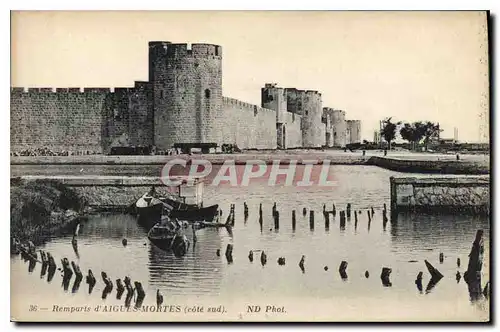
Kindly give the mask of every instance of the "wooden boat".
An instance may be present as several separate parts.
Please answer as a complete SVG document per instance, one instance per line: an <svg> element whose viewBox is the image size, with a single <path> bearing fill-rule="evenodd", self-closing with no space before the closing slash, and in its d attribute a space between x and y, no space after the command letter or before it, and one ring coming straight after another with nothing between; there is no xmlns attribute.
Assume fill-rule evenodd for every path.
<svg viewBox="0 0 500 332"><path fill-rule="evenodd" d="M152 226L160 220L163 213L164 204L159 198L155 197L148 192L138 199L135 205L135 209L140 223L146 226Z"/></svg>
<svg viewBox="0 0 500 332"><path fill-rule="evenodd" d="M173 222L161 220L163 221L156 224L152 227L148 233L148 238L154 245L160 249L167 251L172 251L176 256L180 257L184 256L189 248L190 242L182 231L182 227L179 225L177 225Z"/></svg>
<svg viewBox="0 0 500 332"><path fill-rule="evenodd" d="M195 210L200 208L198 204L191 204L185 203L179 198L175 197L161 197L160 200L166 204L171 207L171 210Z"/></svg>
<svg viewBox="0 0 500 332"><path fill-rule="evenodd" d="M136 206L136 210L139 215L139 221L146 227L153 227L156 223L160 221L162 215L167 215L171 218L183 221L194 222L198 221L213 222L218 221L219 211L219 205L214 205L207 207L203 207L202 197L203 195L203 181L199 178L179 177L171 178L176 179L179 183L174 187L168 187L178 192L175 194L168 192L160 194L156 192L154 187L137 201Z"/></svg>
<svg viewBox="0 0 500 332"><path fill-rule="evenodd" d="M194 208L183 210L178 209L174 209L168 212L168 216L182 221L195 222L199 221L214 222L214 220L218 219L219 213L219 207L217 204L208 207Z"/></svg>

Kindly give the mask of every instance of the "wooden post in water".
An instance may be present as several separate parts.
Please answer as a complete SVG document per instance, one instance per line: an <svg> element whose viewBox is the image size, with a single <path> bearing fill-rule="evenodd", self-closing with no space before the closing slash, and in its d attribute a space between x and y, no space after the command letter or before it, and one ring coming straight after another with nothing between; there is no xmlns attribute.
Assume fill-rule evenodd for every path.
<svg viewBox="0 0 500 332"><path fill-rule="evenodd" d="M73 273L72 269L71 271L69 260L67 258L63 258L61 261L63 270L63 279L68 278L70 279L72 277Z"/></svg>
<svg viewBox="0 0 500 332"><path fill-rule="evenodd" d="M233 245L232 244L228 244L226 248L226 250L225 255L228 262L228 263L232 263L233 261L232 253L233 249Z"/></svg>
<svg viewBox="0 0 500 332"><path fill-rule="evenodd" d="M327 230L328 232L330 223L329 219L329 215L328 213L324 213L325 225L325 230Z"/></svg>
<svg viewBox="0 0 500 332"><path fill-rule="evenodd" d="M335 218L336 216L336 208L334 202L332 208L332 213Z"/></svg>
<svg viewBox="0 0 500 332"><path fill-rule="evenodd" d="M423 288L422 284L422 280L423 272L419 272L415 281L416 286L417 284L417 289L420 291L418 292L422 292Z"/></svg>
<svg viewBox="0 0 500 332"><path fill-rule="evenodd" d="M305 274L305 264L304 266L305 261L305 257L306 256L302 255L301 260L299 262L299 266L303 274L304 272Z"/></svg>
<svg viewBox="0 0 500 332"><path fill-rule="evenodd" d="M307 210L304 206L303 211L303 216L306 216L307 212Z"/></svg>
<svg viewBox="0 0 500 332"><path fill-rule="evenodd" d="M351 217L351 203L348 203L346 208L347 218L350 219Z"/></svg>
<svg viewBox="0 0 500 332"><path fill-rule="evenodd" d="M266 256L265 251L262 251L261 254L260 259L262 267L263 266L267 263L267 254Z"/></svg>
<svg viewBox="0 0 500 332"><path fill-rule="evenodd" d="M342 261L339 267L339 273L342 279L342 280L346 280L348 277L346 271L348 265L347 261Z"/></svg>
<svg viewBox="0 0 500 332"><path fill-rule="evenodd" d="M309 222L310 226L310 230L314 230L314 211L312 210L310 210Z"/></svg>
<svg viewBox="0 0 500 332"><path fill-rule="evenodd" d="M478 230L469 255L469 259L467 271L464 274L464 281L468 284L469 293L471 301L475 301L481 298L482 293L481 284L481 272L482 268L484 251L483 234L483 230Z"/></svg>
<svg viewBox="0 0 500 332"><path fill-rule="evenodd" d="M340 229L343 230L345 229L346 217L345 211L340 211Z"/></svg>
<svg viewBox="0 0 500 332"><path fill-rule="evenodd" d="M86 282L89 286L89 294L91 294L94 287L96 283L96 280L93 274L91 269L88 270L88 275L86 277Z"/></svg>
<svg viewBox="0 0 500 332"><path fill-rule="evenodd" d="M71 265L75 274L75 280L72 289L72 293L76 293L78 290L80 286L80 284L83 278L83 275L78 265L73 261L72 260Z"/></svg>
<svg viewBox="0 0 500 332"><path fill-rule="evenodd" d="M355 229L357 229L358 219L357 211L355 209L354 213L355 225Z"/></svg>
<svg viewBox="0 0 500 332"><path fill-rule="evenodd" d="M232 203L230 206L230 210L226 219L226 224L228 225L232 225L232 217L231 219L232 213Z"/></svg>
<svg viewBox="0 0 500 332"><path fill-rule="evenodd" d="M294 210L292 210L292 230L295 231L296 227L296 211Z"/></svg>
<svg viewBox="0 0 500 332"><path fill-rule="evenodd" d="M116 279L117 290L117 294L116 299L121 299L122 295L124 292L125 288L121 280L119 279L120 278Z"/></svg>
<svg viewBox="0 0 500 332"><path fill-rule="evenodd" d="M71 265L72 267L74 272L77 279L83 279L83 275L78 265L73 261L72 260Z"/></svg>
<svg viewBox="0 0 500 332"><path fill-rule="evenodd" d="M146 295L142 285L141 283L136 281L135 283L134 281L135 289L137 292L136 307L139 308L142 306L142 303Z"/></svg>
<svg viewBox="0 0 500 332"><path fill-rule="evenodd" d="M47 282L49 282L50 283L54 275L57 268L55 261L52 255L48 252L47 251L48 269L47 278Z"/></svg>
<svg viewBox="0 0 500 332"><path fill-rule="evenodd" d="M279 230L279 211L276 210L274 214L274 220L275 226L275 230Z"/></svg>
<svg viewBox="0 0 500 332"><path fill-rule="evenodd" d="M235 222L235 204L232 204L231 215L231 224L234 228Z"/></svg>
<svg viewBox="0 0 500 332"><path fill-rule="evenodd" d="M431 279L438 280L439 280L444 277L443 276L440 272L439 270L434 267L426 260L424 260L424 262L428 270L431 275Z"/></svg>
<svg viewBox="0 0 500 332"><path fill-rule="evenodd" d="M113 287L113 284L111 280L107 275L105 272L101 272L101 276L105 285L105 288L108 288L110 292L111 291Z"/></svg>
<svg viewBox="0 0 500 332"><path fill-rule="evenodd" d="M40 256L42 263L42 265L49 263L48 262L46 254L44 251L40 250Z"/></svg>
<svg viewBox="0 0 500 332"><path fill-rule="evenodd" d="M369 226L370 225L372 218L371 214L369 210L367 210L368 222Z"/></svg>
<svg viewBox="0 0 500 332"><path fill-rule="evenodd" d="M373 217L375 212L372 206L371 208L371 216Z"/></svg>
<svg viewBox="0 0 500 332"><path fill-rule="evenodd" d="M391 223L396 222L398 214L397 209L397 194L396 189L397 191L397 186L395 182L395 178L391 176L390 179L390 185L391 209L391 213L390 217Z"/></svg>
<svg viewBox="0 0 500 332"><path fill-rule="evenodd" d="M390 281L390 275L392 271L392 269L390 268L384 267L382 268L381 277L382 283L384 287L388 287L392 286L392 283Z"/></svg>

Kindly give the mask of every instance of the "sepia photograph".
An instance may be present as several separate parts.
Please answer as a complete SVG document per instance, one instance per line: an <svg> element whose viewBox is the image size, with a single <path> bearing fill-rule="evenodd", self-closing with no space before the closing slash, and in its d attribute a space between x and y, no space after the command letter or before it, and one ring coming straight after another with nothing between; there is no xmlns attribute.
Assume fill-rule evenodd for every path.
<svg viewBox="0 0 500 332"><path fill-rule="evenodd" d="M10 319L14 322L461 322L491 323L491 241L490 128L491 12L487 11L17 11L10 11Z"/></svg>

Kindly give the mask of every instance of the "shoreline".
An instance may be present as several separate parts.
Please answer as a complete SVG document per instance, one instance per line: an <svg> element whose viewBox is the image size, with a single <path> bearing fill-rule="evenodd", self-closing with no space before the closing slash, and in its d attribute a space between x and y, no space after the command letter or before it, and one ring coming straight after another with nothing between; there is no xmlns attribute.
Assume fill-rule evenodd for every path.
<svg viewBox="0 0 500 332"><path fill-rule="evenodd" d="M50 236L71 231L79 223L87 220L86 205L80 196L61 182L48 179L38 179L14 181L11 180L11 203L16 202L11 207L10 211L11 215L10 219L11 239L15 238L21 241L30 241L35 245L39 245L45 242ZM27 211L31 212L27 215Z"/></svg>
<svg viewBox="0 0 500 332"><path fill-rule="evenodd" d="M168 162L178 159L185 161L189 164L189 160L204 160L209 162L213 165L222 165L226 162L236 165L245 165L257 160L267 165L288 165L292 164L301 165L313 164L322 165L326 163L330 165L363 166L375 166L404 173L413 173L477 175L483 175L490 174L490 156L462 155L459 161L454 155L415 154L397 154L385 156L370 154L364 156L360 154L342 153L333 154L326 152L304 152L298 153L294 151L294 153L273 153L213 154L208 154L157 156L106 156L102 155L80 156L63 156L11 157L11 171L15 170L22 175L28 175L34 170L29 170L30 167L43 169L44 166L59 165L69 169L73 166L110 166L131 167L139 165L149 166L164 165ZM53 175L58 173L55 169Z"/></svg>

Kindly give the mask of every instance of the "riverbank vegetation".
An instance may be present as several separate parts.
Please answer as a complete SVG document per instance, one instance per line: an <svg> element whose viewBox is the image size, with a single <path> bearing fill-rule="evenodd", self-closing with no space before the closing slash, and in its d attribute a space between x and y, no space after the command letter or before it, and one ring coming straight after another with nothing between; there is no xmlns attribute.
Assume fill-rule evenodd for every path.
<svg viewBox="0 0 500 332"><path fill-rule="evenodd" d="M72 189L57 181L51 180L42 180L24 181L14 178L11 182L11 188L10 192L11 200L11 236L23 241L40 242L44 236L67 227L71 227L78 219L86 205L85 201L75 193Z"/></svg>

